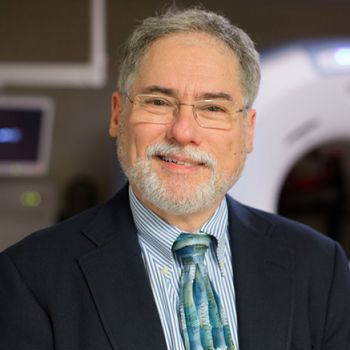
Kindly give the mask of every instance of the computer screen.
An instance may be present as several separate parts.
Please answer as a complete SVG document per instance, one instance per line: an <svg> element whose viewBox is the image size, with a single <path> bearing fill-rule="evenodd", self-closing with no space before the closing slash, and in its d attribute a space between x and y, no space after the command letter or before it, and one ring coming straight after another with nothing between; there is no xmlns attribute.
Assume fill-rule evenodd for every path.
<svg viewBox="0 0 350 350"><path fill-rule="evenodd" d="M0 99L0 175L11 176L19 176L23 175L30 176L35 176L44 175L48 170L52 133L53 109L53 103L49 98L39 97L2 96Z"/></svg>

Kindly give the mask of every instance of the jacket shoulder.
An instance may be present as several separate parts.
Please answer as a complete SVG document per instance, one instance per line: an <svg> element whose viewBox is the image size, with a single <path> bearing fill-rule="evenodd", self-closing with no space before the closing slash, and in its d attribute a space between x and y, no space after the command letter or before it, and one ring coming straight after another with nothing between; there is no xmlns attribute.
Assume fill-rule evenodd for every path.
<svg viewBox="0 0 350 350"><path fill-rule="evenodd" d="M336 242L324 234L304 224L279 215L251 207L240 203L231 197L227 197L230 209L234 218L238 218L244 225L249 226L249 229L262 238L266 238L278 244L292 248L298 251L306 251L311 248L315 248L317 252L321 250L326 251L333 250L336 244Z"/></svg>
<svg viewBox="0 0 350 350"><path fill-rule="evenodd" d="M22 254L29 254L34 251L37 254L44 254L45 250L49 255L65 251L67 255L70 252L82 250L97 246L101 242L114 235L116 231L114 228L118 227L118 223L129 217L129 208L127 188L124 188L113 197L105 203L98 205L59 223L47 228L42 229L31 234L7 249L3 252L10 256L14 256ZM90 231L94 233L90 235Z"/></svg>
<svg viewBox="0 0 350 350"><path fill-rule="evenodd" d="M79 254L79 251L93 248L92 244L85 239L84 238L81 233L82 229L91 222L98 213L101 207L99 206L87 210L64 221L47 228L41 229L28 235L28 236L6 249L2 254L4 254L14 261L23 262L23 264L29 264L32 262L37 260L43 263L54 259L63 253L67 256L74 251Z"/></svg>

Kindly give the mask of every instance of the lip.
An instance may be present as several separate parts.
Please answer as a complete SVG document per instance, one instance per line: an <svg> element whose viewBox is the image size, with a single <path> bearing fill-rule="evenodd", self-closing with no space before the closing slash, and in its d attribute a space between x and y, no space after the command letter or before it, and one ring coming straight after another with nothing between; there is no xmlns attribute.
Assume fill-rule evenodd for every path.
<svg viewBox="0 0 350 350"><path fill-rule="evenodd" d="M188 171L192 170L197 169L200 167L204 167L206 166L202 163L197 162L190 158L174 155L158 155L157 154L156 159L158 159L165 168L172 170L179 170Z"/></svg>

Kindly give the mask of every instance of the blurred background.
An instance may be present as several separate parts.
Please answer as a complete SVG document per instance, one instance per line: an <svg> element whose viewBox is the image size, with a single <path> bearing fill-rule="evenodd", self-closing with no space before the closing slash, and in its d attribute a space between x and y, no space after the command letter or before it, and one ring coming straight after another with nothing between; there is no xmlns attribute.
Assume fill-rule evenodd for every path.
<svg viewBox="0 0 350 350"><path fill-rule="evenodd" d="M111 94L115 88L117 72L117 52L138 21L163 9L168 2L152 0L145 1L89 0L72 1L66 0L1 0L0 13L0 251L38 228L52 224L109 198L125 181L115 157L115 143L108 135ZM200 3L209 9L222 13L251 36L262 54L263 74L262 89L256 103L258 122L257 138L253 155L249 158L243 177L232 194L243 202L299 220L340 241L350 257L350 28L349 24L350 2L346 0L270 1L249 0L225 1L204 0ZM195 1L178 1L179 6L196 5Z"/></svg>

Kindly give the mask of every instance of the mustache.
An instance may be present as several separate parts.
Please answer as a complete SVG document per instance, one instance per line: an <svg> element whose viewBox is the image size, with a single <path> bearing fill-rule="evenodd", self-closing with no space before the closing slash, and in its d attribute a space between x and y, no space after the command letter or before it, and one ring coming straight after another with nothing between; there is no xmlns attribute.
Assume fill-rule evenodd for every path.
<svg viewBox="0 0 350 350"><path fill-rule="evenodd" d="M189 158L194 162L202 164L210 168L214 168L216 164L216 161L214 157L208 153L197 149L191 146L182 147L177 145L167 144L153 144L148 146L146 152L146 158L150 159L155 156L167 156L176 155L185 157Z"/></svg>

